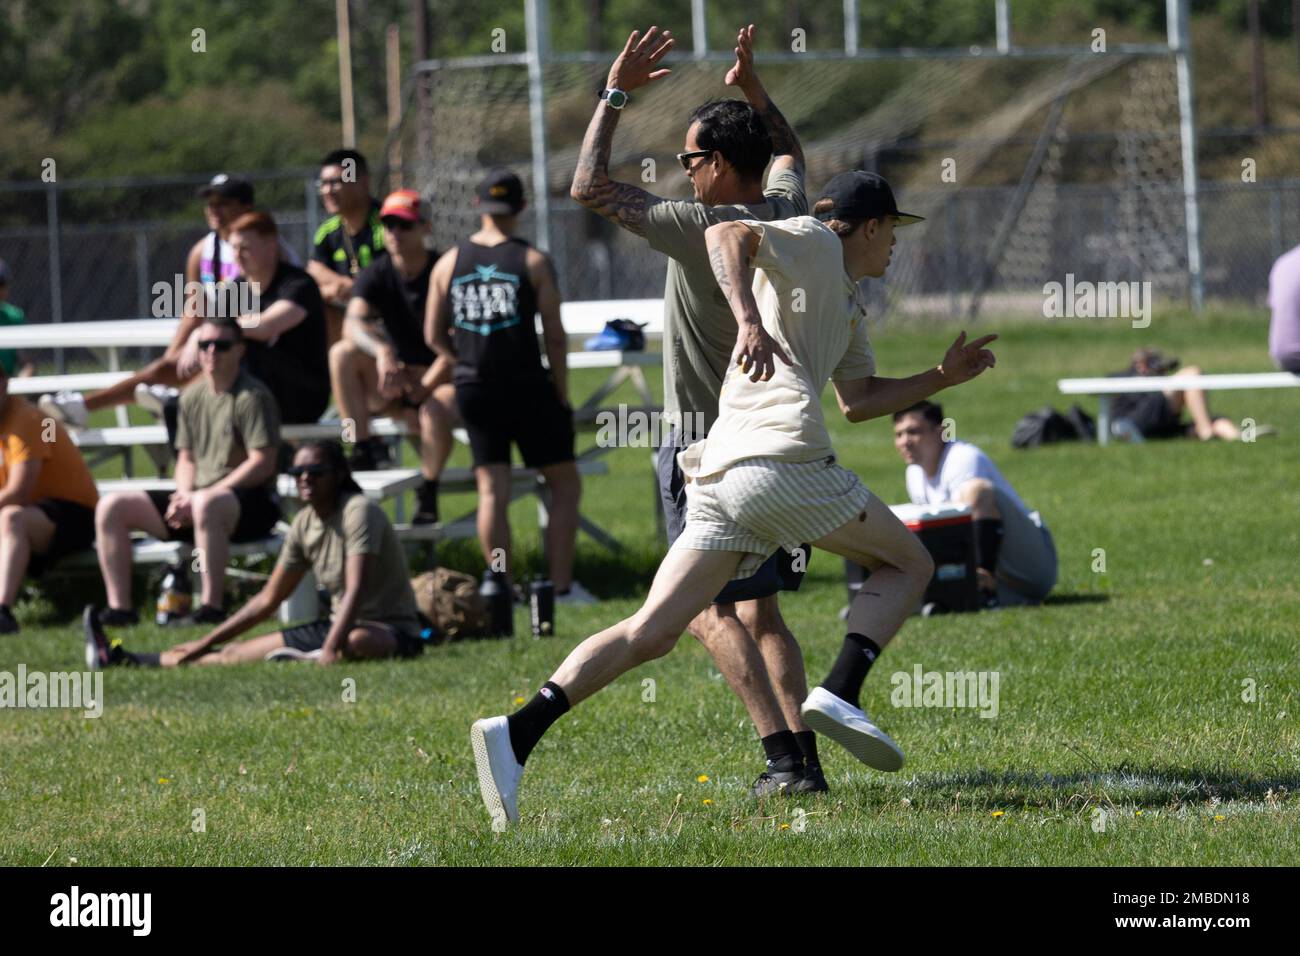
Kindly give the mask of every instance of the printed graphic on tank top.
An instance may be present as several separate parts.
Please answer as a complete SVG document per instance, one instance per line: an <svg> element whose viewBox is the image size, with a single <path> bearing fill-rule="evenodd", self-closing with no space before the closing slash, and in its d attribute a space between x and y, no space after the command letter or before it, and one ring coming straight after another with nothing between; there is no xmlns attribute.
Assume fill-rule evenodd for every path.
<svg viewBox="0 0 1300 956"><path fill-rule="evenodd" d="M545 379L535 325L537 306L536 292L527 275L526 260L529 245L524 239L512 238L491 248L468 241L459 244L455 271L448 294L453 320L452 338L457 357L453 378L456 383L485 382L517 383Z"/></svg>

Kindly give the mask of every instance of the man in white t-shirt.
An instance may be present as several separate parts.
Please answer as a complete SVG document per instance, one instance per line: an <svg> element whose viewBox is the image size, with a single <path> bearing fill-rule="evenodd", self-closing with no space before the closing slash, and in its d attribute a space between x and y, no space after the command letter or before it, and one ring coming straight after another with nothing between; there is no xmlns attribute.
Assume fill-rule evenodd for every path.
<svg viewBox="0 0 1300 956"><path fill-rule="evenodd" d="M975 445L960 441L946 442L943 437L943 410L937 403L922 401L893 415L895 446L907 464L906 486L912 503L920 505L956 502L971 507L975 538L978 585L987 606L1039 603L1049 593L1057 580L1057 557L1052 537L1038 513L1029 510L990 458Z"/></svg>
<svg viewBox="0 0 1300 956"><path fill-rule="evenodd" d="M810 215L776 221L742 220L715 223L704 232L712 269L741 329L722 384L718 418L706 437L677 455L687 482L687 523L660 567L642 609L577 645L529 704L512 714L477 720L470 731L482 797L497 829L519 819L517 795L525 761L544 733L569 709L641 663L668 653L691 621L729 581L750 576L774 551L807 542L872 568L872 579L851 604L844 643L828 677L802 702L801 715L811 729L836 741L875 770L896 771L905 763L902 751L861 709L858 698L871 666L911 613L933 574L934 562L914 534L851 472L837 463L821 410L821 392L832 380L841 411L852 423L882 417L948 387L967 382L995 364L988 335L969 343L963 331L938 364L905 379L877 376L859 280L886 273L896 229L919 218L899 211L887 182L873 174L854 170L831 179ZM761 327L769 341L746 335L749 326Z"/></svg>

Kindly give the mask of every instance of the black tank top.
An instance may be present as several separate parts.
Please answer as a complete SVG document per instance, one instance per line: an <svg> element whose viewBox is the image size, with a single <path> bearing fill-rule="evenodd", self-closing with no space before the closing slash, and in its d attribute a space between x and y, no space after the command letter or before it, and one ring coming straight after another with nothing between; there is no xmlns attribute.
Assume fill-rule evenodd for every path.
<svg viewBox="0 0 1300 956"><path fill-rule="evenodd" d="M454 274L449 286L448 297L453 321L452 338L457 357L453 380L457 384L483 382L507 385L544 379L547 373L542 365L535 324L537 309L536 292L527 275L526 258L529 242L513 237L491 248L467 240L459 244Z"/></svg>

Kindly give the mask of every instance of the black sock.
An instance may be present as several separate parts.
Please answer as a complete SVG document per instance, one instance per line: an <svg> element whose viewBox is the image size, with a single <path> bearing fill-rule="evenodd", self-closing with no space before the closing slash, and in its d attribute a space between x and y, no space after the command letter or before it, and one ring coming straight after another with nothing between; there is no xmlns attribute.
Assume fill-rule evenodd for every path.
<svg viewBox="0 0 1300 956"><path fill-rule="evenodd" d="M800 732L795 732L793 736L803 756L805 767L819 767L820 763L817 750L816 735L812 730Z"/></svg>
<svg viewBox="0 0 1300 956"><path fill-rule="evenodd" d="M156 667L160 667L160 653L135 653L122 651L122 655L125 660L137 666Z"/></svg>
<svg viewBox="0 0 1300 956"><path fill-rule="evenodd" d="M980 519L972 522L974 533L976 566L995 575L1003 536L1003 522L999 519Z"/></svg>
<svg viewBox="0 0 1300 956"><path fill-rule="evenodd" d="M571 708L563 691L557 684L548 681L526 705L507 718L511 744L517 761L522 766L537 743L552 724Z"/></svg>
<svg viewBox="0 0 1300 956"><path fill-rule="evenodd" d="M767 769L773 772L792 772L801 769L802 761L799 748L793 733L788 730L782 730L762 738L762 744L765 750Z"/></svg>
<svg viewBox="0 0 1300 956"><path fill-rule="evenodd" d="M838 657L829 675L822 683L823 688L854 706L859 706L859 693L872 664L882 651L869 637L850 632L845 639Z"/></svg>

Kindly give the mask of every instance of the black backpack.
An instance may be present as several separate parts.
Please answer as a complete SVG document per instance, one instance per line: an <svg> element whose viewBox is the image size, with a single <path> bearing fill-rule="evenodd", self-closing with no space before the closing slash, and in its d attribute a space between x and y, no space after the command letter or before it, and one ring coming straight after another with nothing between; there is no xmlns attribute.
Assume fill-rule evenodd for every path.
<svg viewBox="0 0 1300 956"><path fill-rule="evenodd" d="M1076 404L1064 415L1049 406L1026 415L1017 423L1012 438L1012 445L1017 448L1027 448L1065 441L1095 441L1096 431L1093 419Z"/></svg>

